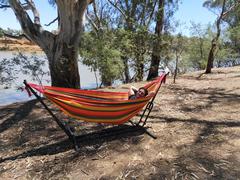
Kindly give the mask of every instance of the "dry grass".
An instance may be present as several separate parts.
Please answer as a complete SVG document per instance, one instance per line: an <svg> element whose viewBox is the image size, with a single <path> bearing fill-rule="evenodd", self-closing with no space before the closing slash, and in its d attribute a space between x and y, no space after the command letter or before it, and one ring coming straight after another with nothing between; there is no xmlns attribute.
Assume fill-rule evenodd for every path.
<svg viewBox="0 0 240 180"><path fill-rule="evenodd" d="M84 123L77 123L80 132L89 135L80 141L80 152L74 152L73 146L40 104L35 101L14 104L0 108L0 179L7 179L103 179L228 179L240 179L240 110L240 66L231 68L214 69L213 74L204 75L199 78L200 72L184 75L178 78L176 84L172 84L170 79L162 88L157 97L155 105L148 122L148 130L157 136L156 141L141 131L125 131L105 137L100 136L101 132L105 129L113 129L117 127ZM53 111L64 120L70 121L58 111ZM125 90L126 84L118 89ZM128 129L127 125L118 128ZM141 82L136 85L141 86ZM97 133L92 132L99 132L99 137Z"/></svg>

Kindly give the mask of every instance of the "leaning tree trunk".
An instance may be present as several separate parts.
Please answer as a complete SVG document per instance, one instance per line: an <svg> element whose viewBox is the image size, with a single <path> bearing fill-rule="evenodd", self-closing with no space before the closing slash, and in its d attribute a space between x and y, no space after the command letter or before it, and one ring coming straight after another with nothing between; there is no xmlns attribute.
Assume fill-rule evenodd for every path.
<svg viewBox="0 0 240 180"><path fill-rule="evenodd" d="M206 73L211 73L211 69L213 68L213 64L215 57L215 53L217 48L217 44L218 38L214 39L213 39L211 44L211 48L209 52L208 59L208 60L205 73L208 74Z"/></svg>
<svg viewBox="0 0 240 180"><path fill-rule="evenodd" d="M215 39L214 37L211 43L211 48L209 52L207 65L205 73L207 73L205 74L211 73L211 69L213 68L213 63L215 58L217 47L218 41L220 36L221 30L221 26L220 28L222 18L223 18L224 13L225 9L225 6L226 0L224 0L223 3L221 13L217 20L216 25L217 29L217 33Z"/></svg>
<svg viewBox="0 0 240 180"><path fill-rule="evenodd" d="M157 19L155 30L155 34L157 35L157 38L153 45L153 49L151 63L149 73L147 79L148 80L150 80L158 76L158 70L160 62L160 52L161 52L160 48L162 32L163 28L164 20L164 0L159 0L158 10Z"/></svg>
<svg viewBox="0 0 240 180"><path fill-rule="evenodd" d="M67 87L76 88L80 88L80 79L77 60L78 58L78 49L80 42L80 37L82 33L83 29L83 16L88 4L92 1L90 0L56 0L57 8L58 8L59 32L56 34L43 30L43 29L40 23L40 17L38 12L33 1L27 1L31 11L33 12L34 18L34 23L30 18L26 10L21 4L19 0L9 0L9 3L21 25L24 34L34 42L41 47L41 48L46 54L49 62L49 66L52 83L53 86Z"/></svg>

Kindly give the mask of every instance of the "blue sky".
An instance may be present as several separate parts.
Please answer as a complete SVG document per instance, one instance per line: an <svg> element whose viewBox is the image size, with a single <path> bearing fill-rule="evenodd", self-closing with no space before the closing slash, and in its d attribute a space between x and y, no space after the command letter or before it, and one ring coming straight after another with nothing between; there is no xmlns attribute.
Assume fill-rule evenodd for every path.
<svg viewBox="0 0 240 180"><path fill-rule="evenodd" d="M181 24L181 27L177 31L181 32L186 35L189 35L188 27L190 26L190 22L193 21L196 23L206 24L215 22L216 16L212 13L202 6L204 0L182 0L182 2L179 6L179 8L175 15L175 20L179 20ZM47 1L40 0L36 0L36 5L40 12L42 25L48 23L54 19L56 18L56 9L50 6L47 2ZM7 29L8 27L12 29L20 29L20 26L14 14L11 9L7 10L0 10L0 27ZM56 23L48 27L44 27L48 30L52 30L56 29L57 24Z"/></svg>
<svg viewBox="0 0 240 180"><path fill-rule="evenodd" d="M46 0L42 1L44 0L37 0L33 2L35 2L40 14L41 21L42 25L47 24L57 17L56 9L48 4ZM0 27L4 29L6 29L8 28L20 30L21 28L12 10L10 9L6 9L8 10L0 10ZM56 23L51 26L48 27L44 26L46 30L52 30L56 28L57 24ZM30 14L31 16L31 13Z"/></svg>
<svg viewBox="0 0 240 180"><path fill-rule="evenodd" d="M178 11L176 12L174 16L176 20L179 20L182 26L180 26L182 27L178 30L184 34L188 35L189 34L188 27L190 27L191 21L205 25L215 22L216 16L206 8L202 6L204 0L182 0L182 3L180 3Z"/></svg>

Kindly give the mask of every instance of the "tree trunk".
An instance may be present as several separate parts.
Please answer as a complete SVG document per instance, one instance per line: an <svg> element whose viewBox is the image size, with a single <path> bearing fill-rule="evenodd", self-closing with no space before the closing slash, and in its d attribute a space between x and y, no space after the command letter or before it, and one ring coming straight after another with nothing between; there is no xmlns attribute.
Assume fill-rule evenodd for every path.
<svg viewBox="0 0 240 180"><path fill-rule="evenodd" d="M213 68L213 63L215 58L215 54L217 47L217 42L219 37L219 36L215 38L217 39L213 39L211 44L211 48L209 52L207 65L205 73L207 73L205 74L211 73L211 69Z"/></svg>
<svg viewBox="0 0 240 180"><path fill-rule="evenodd" d="M49 65L50 73L52 81L52 86L64 87L75 88L79 88L80 86L80 79L78 65L78 48L74 47L70 47L65 43L59 43L52 46L54 47L51 51L47 51L46 53L49 61Z"/></svg>
<svg viewBox="0 0 240 180"><path fill-rule="evenodd" d="M101 81L102 79L101 85L106 86L112 86L113 82L112 79L111 79L107 77L103 74L101 77Z"/></svg>
<svg viewBox="0 0 240 180"><path fill-rule="evenodd" d="M130 81L129 64L128 66L128 57L122 57L124 65L124 83L129 83Z"/></svg>
<svg viewBox="0 0 240 180"><path fill-rule="evenodd" d="M160 62L160 56L159 56L152 54L151 64L150 66L149 73L147 79L148 80L154 79L154 78L158 76L158 70Z"/></svg>
<svg viewBox="0 0 240 180"><path fill-rule="evenodd" d="M24 34L34 42L39 45L46 54L49 62L49 66L52 83L53 86L67 87L76 88L80 88L80 79L77 60L78 56L78 49L80 42L80 37L82 33L83 29L83 16L88 4L90 3L90 0L56 0L56 4L58 9L59 21L59 31L56 35L43 29L40 23L40 19L39 14L33 1L28 1L34 16L34 23L31 19L27 12L18 0L9 0L9 3L21 25Z"/></svg>
<svg viewBox="0 0 240 180"><path fill-rule="evenodd" d="M158 10L156 26L155 29L155 33L157 36L156 42L153 45L152 59L151 62L149 73L147 79L148 80L150 80L158 76L158 70L160 62L161 57L160 54L161 54L160 49L161 39L163 27L164 21L164 0L159 0Z"/></svg>
<svg viewBox="0 0 240 180"><path fill-rule="evenodd" d="M176 61L174 74L173 83L177 82L176 81L177 74L178 70L178 66L179 56L176 56Z"/></svg>
<svg viewBox="0 0 240 180"><path fill-rule="evenodd" d="M138 58L137 67L137 73L136 77L135 82L143 81L144 73L144 54L140 54L137 58Z"/></svg>
<svg viewBox="0 0 240 180"><path fill-rule="evenodd" d="M207 65L205 73L207 73L205 74L211 73L211 69L213 68L213 63L215 58L217 47L218 40L220 36L221 30L221 26L220 28L222 18L223 18L225 8L225 4L226 0L223 1L222 10L220 16L218 18L216 23L217 31L216 37L214 38L213 39L211 43L211 48L209 52Z"/></svg>

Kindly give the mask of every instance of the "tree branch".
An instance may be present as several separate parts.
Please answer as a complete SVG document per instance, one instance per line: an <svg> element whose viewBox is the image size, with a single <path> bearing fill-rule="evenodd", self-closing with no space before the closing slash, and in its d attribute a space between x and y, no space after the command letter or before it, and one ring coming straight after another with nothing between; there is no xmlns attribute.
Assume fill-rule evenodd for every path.
<svg viewBox="0 0 240 180"><path fill-rule="evenodd" d="M239 0L238 3L236 3L232 6L225 12L222 14L222 19L224 19L228 14L229 13L235 8L240 5L240 4Z"/></svg>
<svg viewBox="0 0 240 180"><path fill-rule="evenodd" d="M88 15L87 13L86 16L87 19L95 30L97 33L99 29L98 27Z"/></svg>
<svg viewBox="0 0 240 180"><path fill-rule="evenodd" d="M18 20L25 35L30 39L37 44L44 50L48 49L49 42L53 41L53 39L55 36L51 33L47 31L43 31L41 27L37 24L34 24L28 14L24 8L21 4L19 0L9 0L9 4L14 12Z"/></svg>
<svg viewBox="0 0 240 180"><path fill-rule="evenodd" d="M147 26L148 28L150 24L154 13L156 7L157 1L155 1L154 4L153 8L149 16L148 21L146 24L147 24Z"/></svg>
<svg viewBox="0 0 240 180"><path fill-rule="evenodd" d="M46 26L49 26L55 22L60 18L58 17L56 17L56 18L47 24L43 24Z"/></svg>
<svg viewBox="0 0 240 180"><path fill-rule="evenodd" d="M28 4L30 9L32 10L34 17L34 23L41 26L40 21L40 15L37 9L36 8L35 3L31 0L26 0L27 4Z"/></svg>
<svg viewBox="0 0 240 180"><path fill-rule="evenodd" d="M26 38L27 39L30 41L32 41L32 40L28 38L25 34L15 35L14 35L4 32L4 34L3 32L4 36L11 38L18 39Z"/></svg>
<svg viewBox="0 0 240 180"><path fill-rule="evenodd" d="M92 4L94 13L97 20L98 27L100 28L101 26L101 22L97 12L97 8L95 0L94 0Z"/></svg>
<svg viewBox="0 0 240 180"><path fill-rule="evenodd" d="M9 3L15 14L20 23L21 26L23 30L28 36L32 38L33 31L36 31L37 30L34 25L34 24L24 8L22 6L19 1L20 0L9 0ZM35 32L34 34L36 34Z"/></svg>
<svg viewBox="0 0 240 180"><path fill-rule="evenodd" d="M0 3L0 9L9 8L10 8L10 5Z"/></svg>
<svg viewBox="0 0 240 180"><path fill-rule="evenodd" d="M146 6L143 7L142 14L141 12L139 16L142 17L140 19L140 23L141 25L145 25L145 20L144 22L146 14L147 3L147 0L145 0L144 4L146 5Z"/></svg>
<svg viewBox="0 0 240 180"><path fill-rule="evenodd" d="M127 18L127 16L122 9L118 6L116 5L118 4L114 4L111 0L106 0L114 7L123 15L126 20Z"/></svg>

